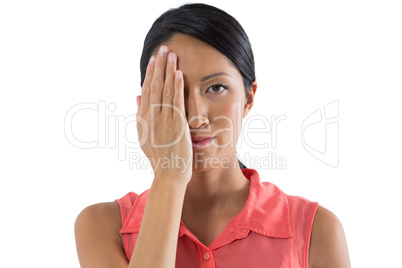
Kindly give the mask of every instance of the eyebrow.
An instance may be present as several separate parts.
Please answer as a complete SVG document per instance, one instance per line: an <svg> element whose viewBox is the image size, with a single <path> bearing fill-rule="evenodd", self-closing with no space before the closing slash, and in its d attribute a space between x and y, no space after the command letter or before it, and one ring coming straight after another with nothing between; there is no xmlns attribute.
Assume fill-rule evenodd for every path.
<svg viewBox="0 0 402 268"><path fill-rule="evenodd" d="M208 80L217 76L224 75L231 77L230 76L230 75L224 72L218 72L216 73L215 73L202 77L200 81L203 82L207 81Z"/></svg>

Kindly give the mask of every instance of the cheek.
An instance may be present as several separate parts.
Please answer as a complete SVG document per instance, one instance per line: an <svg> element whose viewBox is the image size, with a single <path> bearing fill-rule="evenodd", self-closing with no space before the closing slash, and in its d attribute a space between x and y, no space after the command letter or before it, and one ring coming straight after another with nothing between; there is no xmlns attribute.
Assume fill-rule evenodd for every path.
<svg viewBox="0 0 402 268"><path fill-rule="evenodd" d="M224 136L226 141L231 136L236 141L238 137L241 129L242 111L241 109L242 105L241 101L233 101L231 102L224 103L217 105L217 106L214 112L214 116L213 116L215 124L214 128L218 130L218 129L223 131L219 133L222 137ZM225 129L225 131L222 130Z"/></svg>

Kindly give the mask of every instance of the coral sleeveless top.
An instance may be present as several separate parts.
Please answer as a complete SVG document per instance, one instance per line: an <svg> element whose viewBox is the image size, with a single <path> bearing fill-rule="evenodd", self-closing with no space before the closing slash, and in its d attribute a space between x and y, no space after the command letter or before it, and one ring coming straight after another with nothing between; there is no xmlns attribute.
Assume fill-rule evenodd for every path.
<svg viewBox="0 0 402 268"><path fill-rule="evenodd" d="M250 187L248 199L243 210L230 221L220 235L208 246L201 243L182 222L180 224L175 268L246 268L287 267L296 268L300 267L307 268L311 228L318 203L309 201L301 197L287 195L272 183L266 182L261 182L258 172L253 169L243 168L242 172L250 181ZM120 232L124 238L124 246L127 259L130 260L133 252L140 227L149 190L149 189L139 195L131 192L115 202L119 202L122 219L122 228Z"/></svg>

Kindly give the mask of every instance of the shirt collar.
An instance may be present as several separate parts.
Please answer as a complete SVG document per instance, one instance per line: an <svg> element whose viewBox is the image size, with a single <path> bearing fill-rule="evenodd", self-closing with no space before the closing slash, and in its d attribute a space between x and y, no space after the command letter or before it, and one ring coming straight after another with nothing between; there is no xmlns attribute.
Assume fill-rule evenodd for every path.
<svg viewBox="0 0 402 268"><path fill-rule="evenodd" d="M246 178L250 179L250 186L249 197L243 210L234 219L235 230L237 230L237 235L242 237L249 232L244 231L249 230L266 236L278 238L288 238L292 237L290 221L290 215L287 195L276 186L269 182L261 182L259 174L256 170L244 168L242 171Z"/></svg>
<svg viewBox="0 0 402 268"><path fill-rule="evenodd" d="M261 182L258 172L254 169L244 168L242 171L245 177L250 180L250 186L249 195L245 206L241 212L232 219L234 236L239 239L245 237L251 231L266 236L278 238L288 238L292 237L290 222L290 215L288 201L286 194L273 184L268 182ZM139 231L145 208L146 200L150 189L148 189L137 197L121 230L121 234L128 233L134 233ZM179 236L182 236L185 232L183 222L180 227Z"/></svg>

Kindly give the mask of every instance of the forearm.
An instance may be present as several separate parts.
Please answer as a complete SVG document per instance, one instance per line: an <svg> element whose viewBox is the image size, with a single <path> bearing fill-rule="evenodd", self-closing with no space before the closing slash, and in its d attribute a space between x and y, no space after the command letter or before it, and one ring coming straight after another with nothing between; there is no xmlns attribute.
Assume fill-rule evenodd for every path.
<svg viewBox="0 0 402 268"><path fill-rule="evenodd" d="M128 268L163 268L171 268L175 267L175 262L179 228L185 192L187 185L184 181L177 178L158 178L156 177L149 192L139 233L130 263Z"/></svg>

